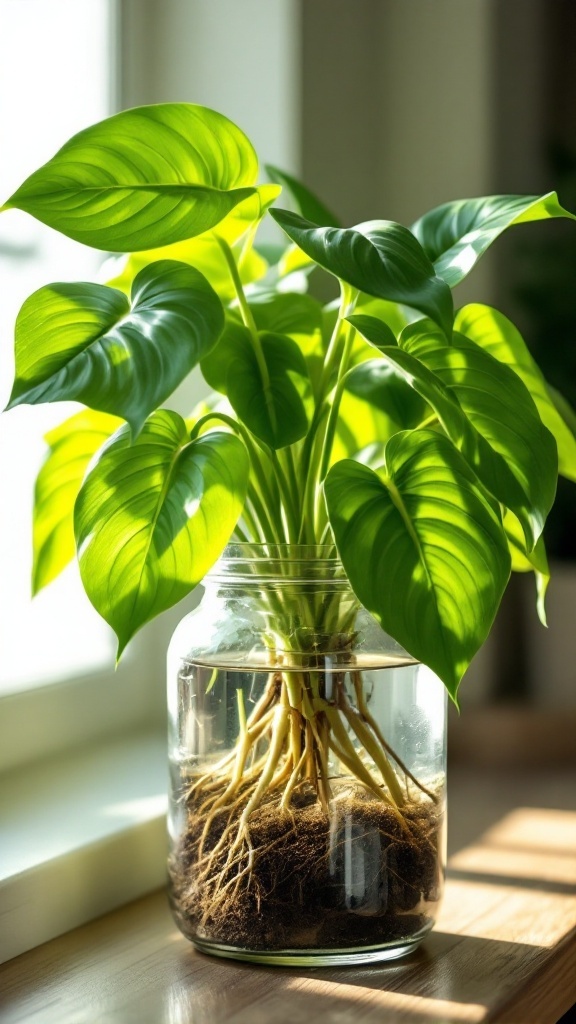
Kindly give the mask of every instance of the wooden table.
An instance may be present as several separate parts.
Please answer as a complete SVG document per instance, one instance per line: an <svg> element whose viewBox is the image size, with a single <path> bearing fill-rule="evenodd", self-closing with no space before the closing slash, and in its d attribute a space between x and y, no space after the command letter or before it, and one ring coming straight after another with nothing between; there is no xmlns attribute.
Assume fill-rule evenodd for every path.
<svg viewBox="0 0 576 1024"><path fill-rule="evenodd" d="M13 960L0 968L1 1024L232 1024L394 1024L402 1022L417 1024L497 1021L503 1024L553 1024L576 1000L576 790L574 773L492 774L470 775L460 770L451 791L452 852L445 903L436 929L418 951L403 960L380 966L339 969L299 969L265 968L213 959L194 952L172 924L163 893L155 894Z"/></svg>

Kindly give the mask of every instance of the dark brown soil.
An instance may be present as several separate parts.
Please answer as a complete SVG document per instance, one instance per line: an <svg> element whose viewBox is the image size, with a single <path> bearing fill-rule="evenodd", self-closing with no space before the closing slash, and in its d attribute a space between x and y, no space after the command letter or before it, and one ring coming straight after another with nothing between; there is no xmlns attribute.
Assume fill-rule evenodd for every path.
<svg viewBox="0 0 576 1024"><path fill-rule="evenodd" d="M189 809L188 828L172 858L170 873L172 903L183 930L190 936L251 950L352 948L377 945L407 938L422 929L434 913L441 892L441 843L442 817L439 808L426 798L403 808L404 825L390 808L376 800L356 794L342 795L333 803L329 819L311 793L300 797L300 805L282 814L276 801L268 802L250 816L249 836L254 852L253 870L236 885L237 863L224 871L217 888L214 878L224 868L230 843L216 855L210 875L202 880L198 867L198 842L206 821ZM205 845L205 856L217 843L229 818L221 814L212 822Z"/></svg>

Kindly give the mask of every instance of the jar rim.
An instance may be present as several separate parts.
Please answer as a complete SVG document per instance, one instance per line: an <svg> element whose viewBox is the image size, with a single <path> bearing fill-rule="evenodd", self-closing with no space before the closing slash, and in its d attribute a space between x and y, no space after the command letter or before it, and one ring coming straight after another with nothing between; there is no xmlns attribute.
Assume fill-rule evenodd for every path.
<svg viewBox="0 0 576 1024"><path fill-rule="evenodd" d="M345 583L349 586L348 580L334 544L304 544L233 542L227 545L220 558L205 577L208 582L227 582L248 580L252 583L261 580L293 584L300 582L328 581L336 583Z"/></svg>

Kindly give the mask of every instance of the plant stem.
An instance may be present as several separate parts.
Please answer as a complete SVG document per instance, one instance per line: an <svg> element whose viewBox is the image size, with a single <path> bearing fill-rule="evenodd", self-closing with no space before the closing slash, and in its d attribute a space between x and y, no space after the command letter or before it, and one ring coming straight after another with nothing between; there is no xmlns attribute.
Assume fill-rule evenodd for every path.
<svg viewBox="0 0 576 1024"><path fill-rule="evenodd" d="M249 333L253 349L262 381L264 398L269 411L271 421L275 422L275 414L270 392L270 377L262 346L261 341L255 321L244 291L237 265L232 251L226 242L221 238L217 238L218 243L224 255L230 274L237 298L243 322Z"/></svg>
<svg viewBox="0 0 576 1024"><path fill-rule="evenodd" d="M285 475L277 451L271 450L271 458L275 473L280 489L284 511L286 517L287 533L288 542L293 543L297 543L299 532L299 520L297 503Z"/></svg>
<svg viewBox="0 0 576 1024"><path fill-rule="evenodd" d="M322 528L318 521L321 496L320 484L327 471L336 430L339 406L352 347L354 332L350 324L346 325L342 342L342 326L345 318L353 311L359 292L341 281L341 298L338 314L328 346L320 379L315 412L309 432L305 440L301 468L305 483L303 506L303 517L306 524L301 531L309 530L315 540ZM330 403L329 398L332 378L339 358L336 391ZM324 437L319 432L327 415Z"/></svg>
<svg viewBox="0 0 576 1024"><path fill-rule="evenodd" d="M326 353L319 384L319 401L323 401L330 388L330 380L337 362L342 322L353 312L358 296L358 291L345 283L341 281L341 296L338 314Z"/></svg>

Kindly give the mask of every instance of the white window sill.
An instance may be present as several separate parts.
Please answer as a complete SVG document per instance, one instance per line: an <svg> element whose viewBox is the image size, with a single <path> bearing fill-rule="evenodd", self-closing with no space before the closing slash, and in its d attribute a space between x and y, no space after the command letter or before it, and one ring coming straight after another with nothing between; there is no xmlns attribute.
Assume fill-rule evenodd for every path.
<svg viewBox="0 0 576 1024"><path fill-rule="evenodd" d="M129 736L10 772L0 778L0 815L2 838L0 845L0 963L30 949L116 907L160 887L165 880L167 760L165 735L148 732Z"/></svg>

